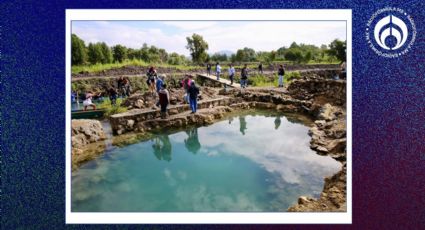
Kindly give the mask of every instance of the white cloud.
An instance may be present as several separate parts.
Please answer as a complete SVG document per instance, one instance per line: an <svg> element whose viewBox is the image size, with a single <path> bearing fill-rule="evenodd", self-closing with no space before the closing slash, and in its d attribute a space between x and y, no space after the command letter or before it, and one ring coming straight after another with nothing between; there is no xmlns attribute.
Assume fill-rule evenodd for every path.
<svg viewBox="0 0 425 230"><path fill-rule="evenodd" d="M133 48L139 48L145 43L166 49L169 52L177 52L181 54L190 55L186 47L186 37L190 36L194 33L202 35L209 45L209 52L213 53L218 51L227 50L235 51L244 47L249 47L259 51L266 51L275 50L283 46L289 46L294 40L298 43L313 44L319 46L322 44L328 44L336 38L346 40L346 23L343 21L267 21L263 22L259 21L234 21L230 22L226 21L170 21L154 22L145 28L131 24L126 24L122 22L104 21L96 21L95 23L89 22L86 24L79 22L72 27L73 32L87 42L95 42L104 41L110 46L120 44ZM146 21L142 25L148 25Z"/></svg>

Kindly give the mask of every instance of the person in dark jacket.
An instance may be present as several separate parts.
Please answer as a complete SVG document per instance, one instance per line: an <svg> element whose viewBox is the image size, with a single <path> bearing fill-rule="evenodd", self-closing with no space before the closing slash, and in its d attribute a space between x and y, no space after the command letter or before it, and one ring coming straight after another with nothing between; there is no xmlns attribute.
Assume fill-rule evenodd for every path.
<svg viewBox="0 0 425 230"><path fill-rule="evenodd" d="M258 67L259 71L259 73L263 74L263 66L261 62Z"/></svg>
<svg viewBox="0 0 425 230"><path fill-rule="evenodd" d="M241 71L241 81L240 79L241 83L240 84L242 88L246 88L247 87L248 73L247 64L245 64Z"/></svg>
<svg viewBox="0 0 425 230"><path fill-rule="evenodd" d="M118 93L116 89L113 87L111 87L108 91L110 101L112 106L115 106L116 104L117 97Z"/></svg>
<svg viewBox="0 0 425 230"><path fill-rule="evenodd" d="M211 75L211 65L209 62L207 65L207 76Z"/></svg>
<svg viewBox="0 0 425 230"><path fill-rule="evenodd" d="M166 84L163 84L162 87L158 93L159 97L159 103L161 107L161 118L165 119L167 116L167 107L170 102L170 99L169 92L168 92Z"/></svg>
<svg viewBox="0 0 425 230"><path fill-rule="evenodd" d="M197 98L199 94L199 89L200 88L196 87L194 80L193 82L192 80L191 85L188 90L189 97L190 107L192 111L192 113L196 113L197 109Z"/></svg>
<svg viewBox="0 0 425 230"><path fill-rule="evenodd" d="M280 65L279 69L278 70L278 87L283 87L284 79L285 69L284 71L283 65Z"/></svg>

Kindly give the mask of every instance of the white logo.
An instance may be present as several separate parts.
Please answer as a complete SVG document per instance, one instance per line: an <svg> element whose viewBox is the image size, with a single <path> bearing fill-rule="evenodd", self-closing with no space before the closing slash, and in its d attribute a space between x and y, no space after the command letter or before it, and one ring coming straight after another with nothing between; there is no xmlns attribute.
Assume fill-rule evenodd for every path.
<svg viewBox="0 0 425 230"><path fill-rule="evenodd" d="M401 9L388 7L377 11L369 20L366 29L366 38L370 46L377 54L381 56L394 58L399 56L408 52L415 40L416 36L416 28L413 19L405 12ZM373 40L369 39L373 36ZM373 27L373 35L372 34L372 29Z"/></svg>

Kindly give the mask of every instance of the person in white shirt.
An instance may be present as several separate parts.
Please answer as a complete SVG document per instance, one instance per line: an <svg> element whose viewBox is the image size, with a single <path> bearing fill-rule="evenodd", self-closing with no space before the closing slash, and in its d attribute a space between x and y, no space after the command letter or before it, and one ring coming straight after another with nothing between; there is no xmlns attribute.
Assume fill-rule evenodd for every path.
<svg viewBox="0 0 425 230"><path fill-rule="evenodd" d="M231 63L229 66L229 71L228 69L229 73L229 78L231 82L231 86L233 83L235 73L235 69Z"/></svg>
<svg viewBox="0 0 425 230"><path fill-rule="evenodd" d="M219 80L221 71L221 67L217 61L216 66L216 72L217 80Z"/></svg>
<svg viewBox="0 0 425 230"><path fill-rule="evenodd" d="M88 92L87 94L86 92L85 98L84 102L83 100L84 111L86 111L88 106L94 107L92 108L95 110L96 110L96 106L92 101L93 94L92 92Z"/></svg>

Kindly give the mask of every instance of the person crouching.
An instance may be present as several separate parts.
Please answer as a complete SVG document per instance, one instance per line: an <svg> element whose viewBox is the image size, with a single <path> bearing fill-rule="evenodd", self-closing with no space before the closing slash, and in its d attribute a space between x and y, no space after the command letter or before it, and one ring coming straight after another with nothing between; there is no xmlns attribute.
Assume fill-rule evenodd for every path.
<svg viewBox="0 0 425 230"><path fill-rule="evenodd" d="M162 84L162 86L158 93L159 97L159 102L161 109L161 118L164 119L168 116L167 113L167 107L170 102L169 90L168 92L167 87L167 85L166 84Z"/></svg>

